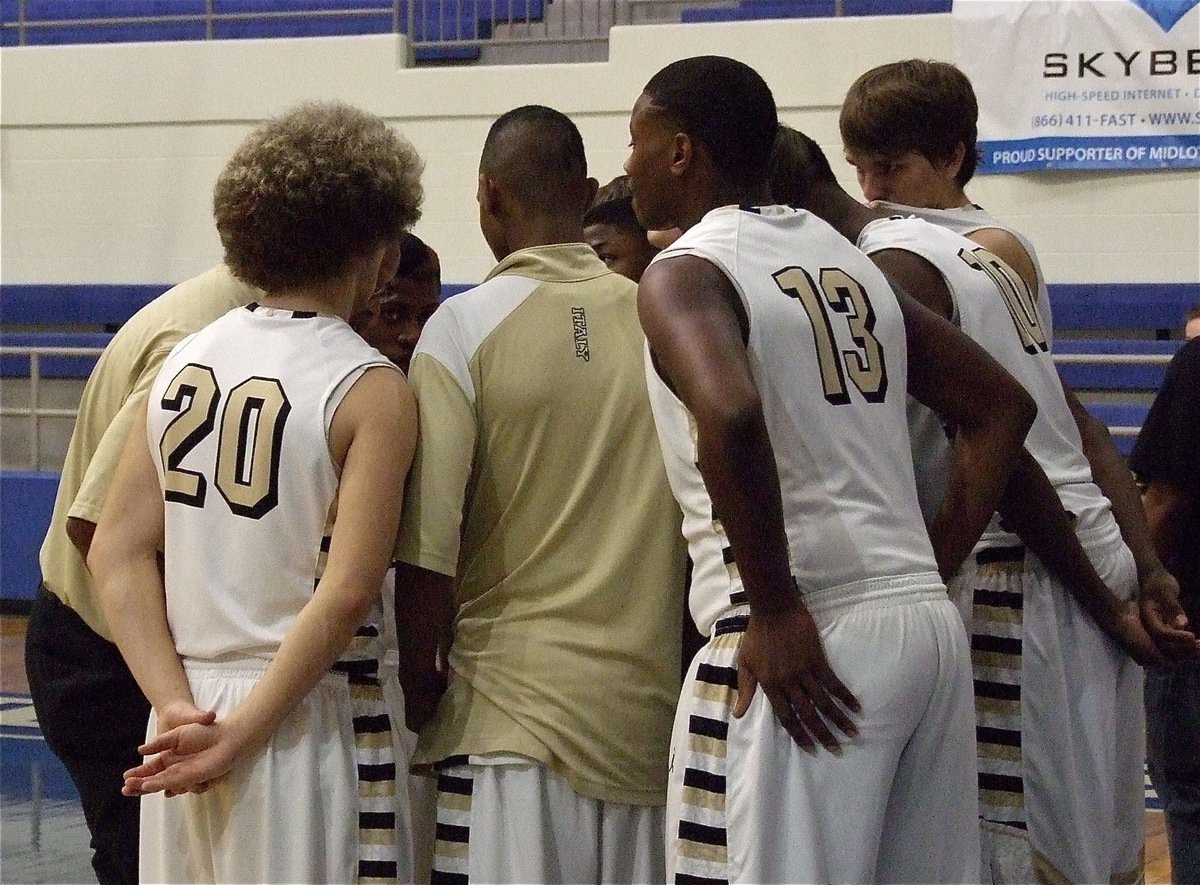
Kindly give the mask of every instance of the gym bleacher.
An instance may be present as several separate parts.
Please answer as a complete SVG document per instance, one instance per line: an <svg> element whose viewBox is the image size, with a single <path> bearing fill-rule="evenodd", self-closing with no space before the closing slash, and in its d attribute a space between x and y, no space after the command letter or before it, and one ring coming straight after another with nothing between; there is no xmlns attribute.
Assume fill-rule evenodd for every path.
<svg viewBox="0 0 1200 885"><path fill-rule="evenodd" d="M415 39L417 62L462 62L479 58L478 41L488 39L497 25L538 21L543 17L545 0L456 0L452 5L440 0L411 0L376 0L25 0L1 0L0 5L1 45L38 45L335 36L396 33L410 34Z"/></svg>
<svg viewBox="0 0 1200 885"><path fill-rule="evenodd" d="M1178 336L1187 310L1200 302L1200 285L1194 284L1062 284L1050 286L1054 326L1053 350L1061 377L1076 392L1090 411L1108 425L1120 453L1129 455L1150 404L1165 375L1167 363L1183 343Z"/></svg>
<svg viewBox="0 0 1200 885"><path fill-rule="evenodd" d="M490 40L497 27L542 22L553 0L410 0L376 0L23 0L0 0L0 45L34 45L382 34L398 32L409 35L416 45L415 61L430 63L475 61L480 58L480 42ZM929 14L950 12L952 0L743 0L733 4L711 0L680 4L680 22L720 22L761 19ZM614 10L609 19L619 19Z"/></svg>
<svg viewBox="0 0 1200 885"><path fill-rule="evenodd" d="M733 7L692 8L682 12L682 22L709 22L785 18L810 18L842 16L860 16L950 13L952 0L743 0Z"/></svg>

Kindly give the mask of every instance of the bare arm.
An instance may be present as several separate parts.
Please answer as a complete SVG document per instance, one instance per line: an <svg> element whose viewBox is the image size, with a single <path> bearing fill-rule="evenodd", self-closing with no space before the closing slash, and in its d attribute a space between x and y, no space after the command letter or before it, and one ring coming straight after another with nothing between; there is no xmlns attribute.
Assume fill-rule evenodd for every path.
<svg viewBox="0 0 1200 885"><path fill-rule="evenodd" d="M1024 422L1024 414L1033 403L1021 386L979 346L949 322L954 312L953 298L940 272L929 261L907 250L889 249L870 254L871 258L902 291L898 294L904 312L909 350L909 394L957 426L946 498L928 527L940 572L945 580L957 572L986 527L992 513L982 514L986 501L997 500L1012 462L1003 455L1019 433L1019 448L1037 411L1035 406ZM995 410L985 413L977 404L991 401L994 390L1003 401Z"/></svg>
<svg viewBox="0 0 1200 885"><path fill-rule="evenodd" d="M1133 552L1138 572L1139 596L1154 603L1143 607L1143 614L1148 615L1146 625L1155 641L1167 648L1181 639L1168 623L1183 613L1178 601L1178 583L1163 566L1150 541L1139 494L1132 475L1116 448L1106 426L1088 412L1068 386L1063 382L1063 390L1080 434L1084 454L1091 468L1094 481L1109 500L1123 539ZM970 233L969 238L1003 260L1017 272L1032 294L1039 291L1039 279L1036 267L1021 242L1009 232L996 228L984 228Z"/></svg>
<svg viewBox="0 0 1200 885"><path fill-rule="evenodd" d="M1025 544L1089 614L1101 629L1139 663L1166 666L1168 662L1142 625L1136 603L1125 604L1103 583L1079 542L1073 526L1058 497L1040 465L1025 450L1014 471L999 508L1006 521Z"/></svg>
<svg viewBox="0 0 1200 885"><path fill-rule="evenodd" d="M418 732L431 717L447 686L448 672L447 661L456 609L453 593L453 577L401 562L396 565L396 628L399 650L399 680L404 693L406 724L411 731Z"/></svg>
<svg viewBox="0 0 1200 885"><path fill-rule="evenodd" d="M983 533L1004 491L1036 413L1036 405L1026 391L978 345L945 320L933 314L903 292L897 293L904 316L909 353L908 393L955 425L949 481L943 504L928 527L940 573L946 579L957 572Z"/></svg>
<svg viewBox="0 0 1200 885"><path fill-rule="evenodd" d="M1135 610L1123 604L1100 579L1079 542L1069 518L1052 486L1037 461L1023 447L998 508L1024 543L1064 585L1104 631L1140 663L1166 663L1137 619ZM908 293L945 319L949 319L953 310L952 298L936 268L923 258L907 251L893 249L871 254L872 260Z"/></svg>
<svg viewBox="0 0 1200 885"><path fill-rule="evenodd" d="M1165 557L1170 557L1178 551L1183 541L1183 531L1189 506L1188 496L1175 484L1160 480L1153 480L1148 484L1143 500L1148 531L1158 553Z"/></svg>
<svg viewBox="0 0 1200 885"><path fill-rule="evenodd" d="M1179 602L1179 583L1166 569L1158 553L1147 522L1147 514L1132 473L1117 450L1106 425L1090 414L1064 381L1063 389L1081 438L1084 453L1092 470L1093 480L1109 500L1123 539L1133 553L1138 573L1139 597L1154 604L1142 607L1147 616L1147 627L1156 640L1170 645L1179 638L1173 635L1173 626L1183 612Z"/></svg>
<svg viewBox="0 0 1200 885"><path fill-rule="evenodd" d="M887 249L869 254L870 259L909 295L935 314L948 321L952 320L954 309L953 298L941 274L934 265L919 255L903 249Z"/></svg>
<svg viewBox="0 0 1200 885"><path fill-rule="evenodd" d="M815 752L817 742L834 751L839 744L821 716L851 736L858 733L843 707L857 711L858 702L829 668L815 626L804 605L791 574L776 465L759 398L747 357L737 296L727 278L711 263L688 255L650 266L639 285L639 314L656 362L697 422L699 468L733 550L751 610L750 623L739 648L739 695L735 715L744 715L757 684L761 685L782 725L804 749Z"/></svg>
<svg viewBox="0 0 1200 885"><path fill-rule="evenodd" d="M223 720L204 728L188 726L163 734L142 749L145 753L177 752L176 762L165 768L150 763L126 775L126 789L132 793L201 788L227 772L237 759L264 746L285 716L310 691L342 653L378 597L396 535L405 479L415 445L416 427L415 403L401 375L389 369L369 369L352 387L337 409L330 432L330 447L335 461L342 461L338 507L326 568L310 601L300 611L267 669L248 697Z"/></svg>
<svg viewBox="0 0 1200 885"><path fill-rule="evenodd" d="M170 709L194 708L194 701L168 625L163 581L157 558L163 542L164 502L146 436L146 410L144 402L128 438L91 543L88 559L100 605L117 644L139 686L160 716Z"/></svg>

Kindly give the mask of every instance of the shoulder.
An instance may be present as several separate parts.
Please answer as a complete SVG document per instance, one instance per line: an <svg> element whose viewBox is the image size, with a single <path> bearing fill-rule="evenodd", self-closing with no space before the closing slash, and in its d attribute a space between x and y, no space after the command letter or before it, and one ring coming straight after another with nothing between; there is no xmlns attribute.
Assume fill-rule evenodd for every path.
<svg viewBox="0 0 1200 885"><path fill-rule="evenodd" d="M369 365L347 390L334 415L334 425L344 422L354 426L372 424L394 425L398 421L411 424L415 414L415 399L403 374L398 368L390 365Z"/></svg>
<svg viewBox="0 0 1200 885"><path fill-rule="evenodd" d="M1009 231L998 227L981 227L968 234L967 238L1002 260L1020 275L1031 291L1038 291L1039 275L1034 258L1016 235Z"/></svg>
<svg viewBox="0 0 1200 885"><path fill-rule="evenodd" d="M1026 249L1017 236L1004 228L993 226L983 226L972 231L966 236L971 240L1004 257L1003 253L1018 254L1027 261L1031 259Z"/></svg>
<svg viewBox="0 0 1200 885"><path fill-rule="evenodd" d="M519 307L545 284L540 280L515 274L500 274L473 288L452 296L440 305L425 325L414 351L414 359L421 355L431 357L451 369L455 375L465 378L469 365L481 346Z"/></svg>
<svg viewBox="0 0 1200 885"><path fill-rule="evenodd" d="M198 330L233 309L249 303L262 295L260 291L239 280L222 264L170 288L136 313L124 327L133 330L173 332L180 336Z"/></svg>
<svg viewBox="0 0 1200 885"><path fill-rule="evenodd" d="M689 251L680 251L668 255L661 260L657 259L648 266L637 286L639 302L684 299L691 293L730 289L732 285L722 265L702 253Z"/></svg>
<svg viewBox="0 0 1200 885"><path fill-rule="evenodd" d="M168 290L143 307L118 332L109 346L132 362L156 364L183 339L207 326L236 308L251 302L261 295L260 291L235 278L225 265L219 265Z"/></svg>
<svg viewBox="0 0 1200 885"><path fill-rule="evenodd" d="M924 256L907 248L900 242L882 247L871 253L871 258L891 280L919 299L929 287L946 290L944 278L939 269Z"/></svg>

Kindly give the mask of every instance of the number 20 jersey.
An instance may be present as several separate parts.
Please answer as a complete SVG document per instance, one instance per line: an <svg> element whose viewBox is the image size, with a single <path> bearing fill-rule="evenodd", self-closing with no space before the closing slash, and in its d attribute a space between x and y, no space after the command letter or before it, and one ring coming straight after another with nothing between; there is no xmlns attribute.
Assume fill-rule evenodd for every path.
<svg viewBox="0 0 1200 885"><path fill-rule="evenodd" d="M339 318L251 305L233 310L175 346L150 390L146 432L165 497L165 581L168 619L178 652L185 658L210 660L229 656L272 657L301 608L310 600L324 563L323 540L339 481L326 436L335 410L355 380L371 365L392 365Z"/></svg>
<svg viewBox="0 0 1200 885"><path fill-rule="evenodd" d="M729 278L739 295L749 321L747 352L775 456L792 571L802 592L898 579L924 585L940 580L917 500L906 419L907 354L903 319L891 286L869 259L823 221L808 212L776 206L749 209L729 206L715 209L655 258L656 263L688 254L711 262ZM721 614L746 603L736 563L699 471L695 420L659 376L647 353L648 386L671 487L683 511L683 529L694 565L689 605L699 630L706 635Z"/></svg>

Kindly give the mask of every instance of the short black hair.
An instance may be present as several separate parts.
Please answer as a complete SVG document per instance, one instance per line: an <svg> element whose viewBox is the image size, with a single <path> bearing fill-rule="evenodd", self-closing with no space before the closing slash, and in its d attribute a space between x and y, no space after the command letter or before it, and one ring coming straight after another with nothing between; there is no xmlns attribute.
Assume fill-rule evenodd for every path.
<svg viewBox="0 0 1200 885"><path fill-rule="evenodd" d="M606 224L644 236L646 231L637 218L633 208L633 198L627 175L620 175L599 189L590 207L584 215L584 225Z"/></svg>
<svg viewBox="0 0 1200 885"><path fill-rule="evenodd" d="M440 261L435 251L420 238L409 231L405 231L400 237L400 260L394 278L431 279L440 286Z"/></svg>
<svg viewBox="0 0 1200 885"><path fill-rule="evenodd" d="M526 105L506 112L494 121L485 140L480 163L480 171L504 180L522 205L529 209L555 214L562 209L562 196L587 178L587 163L583 141L577 126L563 113L542 105Z"/></svg>
<svg viewBox="0 0 1200 885"><path fill-rule="evenodd" d="M706 148L715 166L736 185L743 187L756 186L765 178L778 122L776 106L771 91L760 75L744 63L723 56L698 56L670 63L651 78L644 90L655 106L672 117L688 135Z"/></svg>
<svg viewBox="0 0 1200 885"><path fill-rule="evenodd" d="M769 168L769 181L773 199L777 202L797 207L805 206L814 186L821 184L836 184L837 180L826 155L815 141L800 131L781 123L778 128Z"/></svg>

